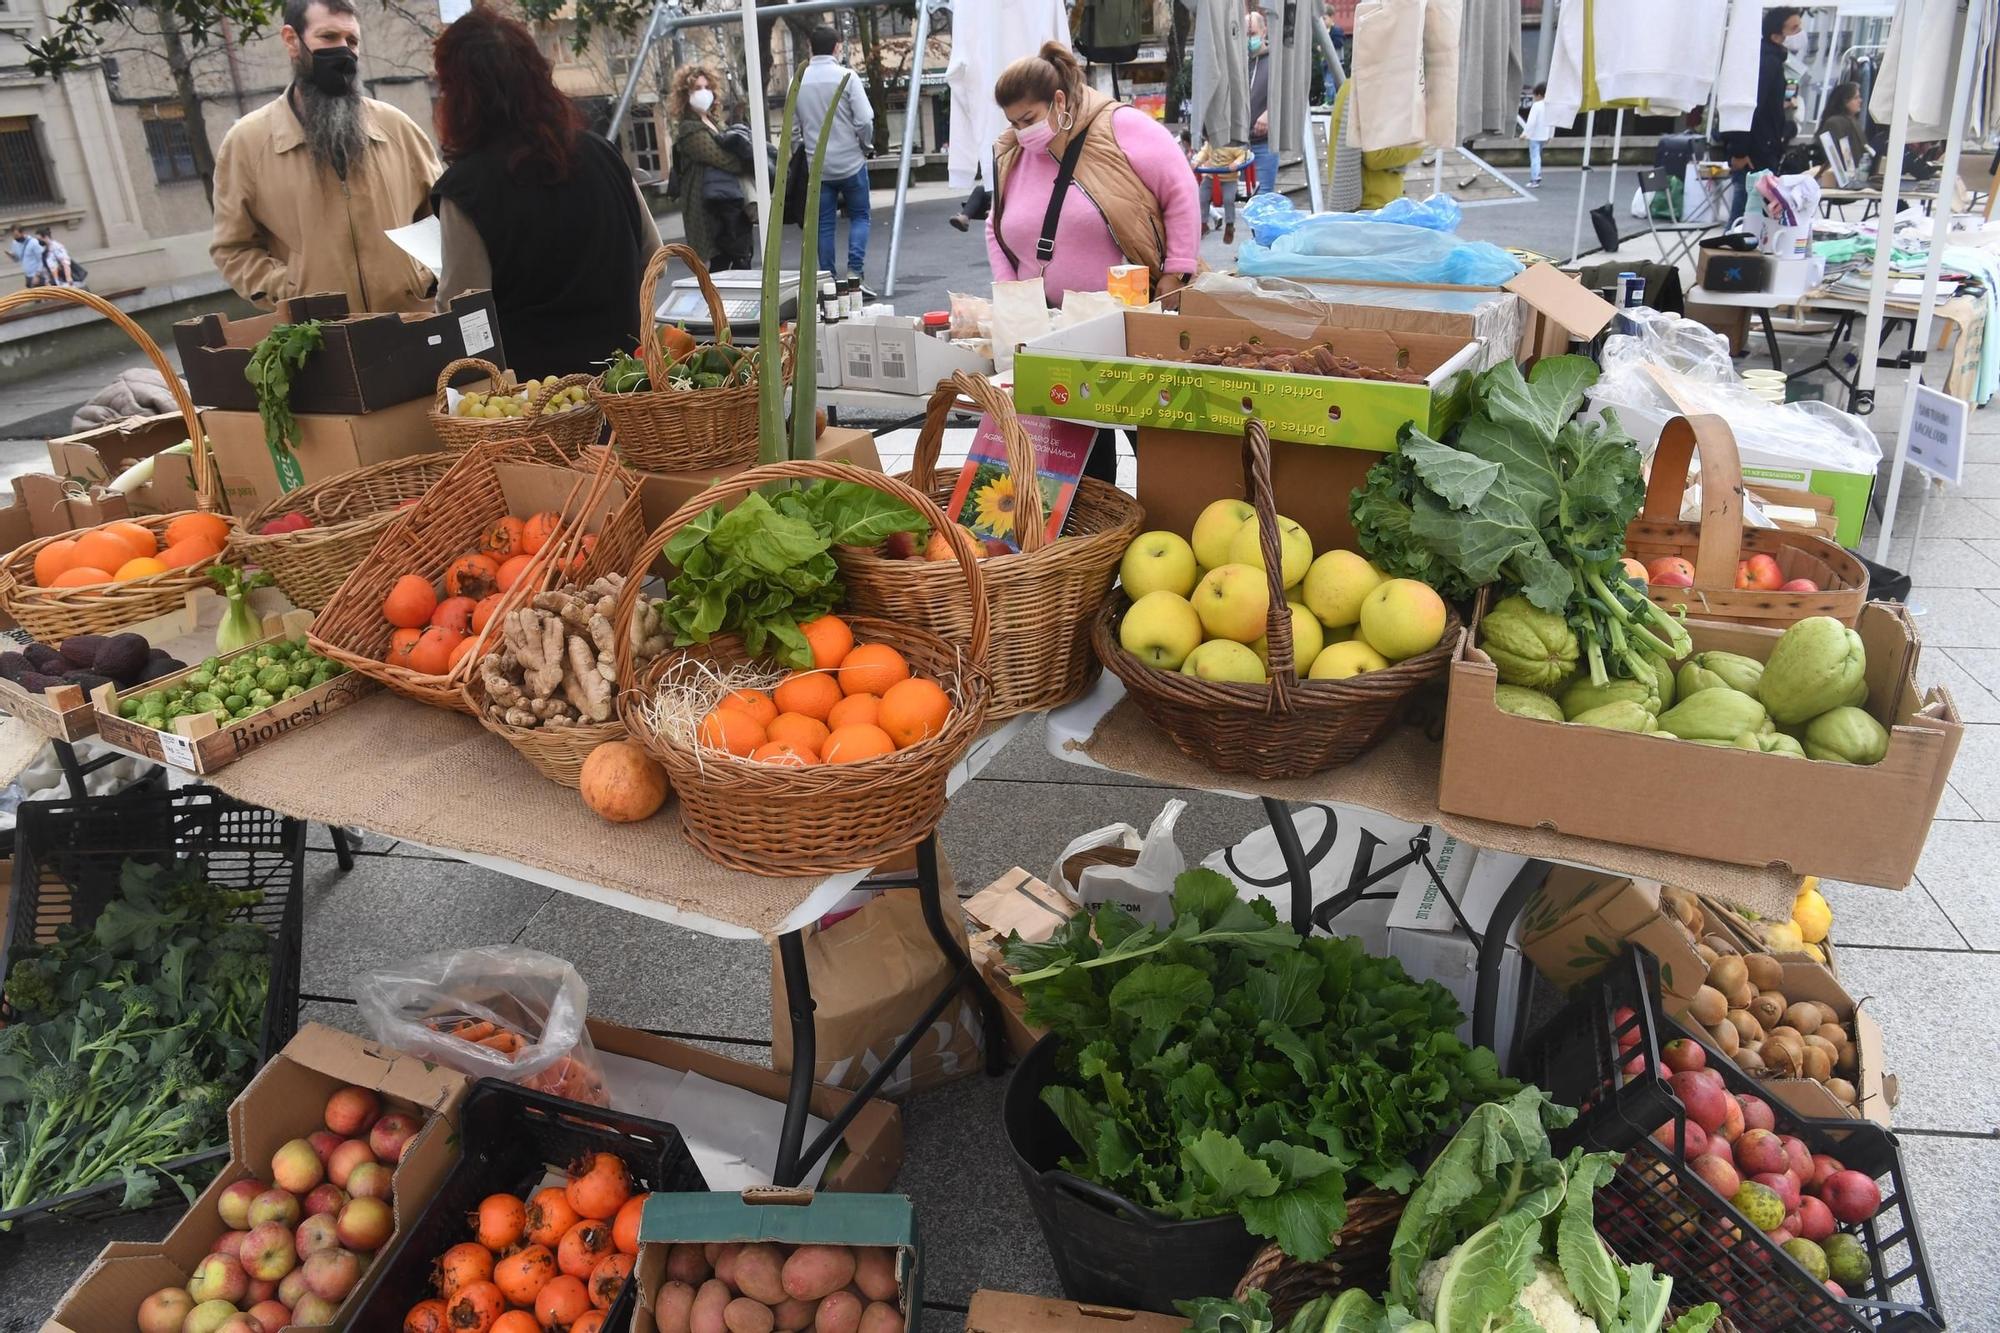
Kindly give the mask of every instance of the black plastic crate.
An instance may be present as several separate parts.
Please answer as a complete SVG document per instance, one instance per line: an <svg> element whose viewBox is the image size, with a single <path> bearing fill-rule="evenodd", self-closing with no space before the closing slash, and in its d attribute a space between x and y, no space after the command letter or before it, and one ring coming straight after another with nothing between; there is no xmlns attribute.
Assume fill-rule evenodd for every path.
<svg viewBox="0 0 2000 1333"><path fill-rule="evenodd" d="M130 791L113 796L23 803L17 809L13 878L4 939L0 939L0 980L22 951L53 941L60 925L89 925L120 892L120 875L127 860L161 864L186 857L203 859L209 882L231 890L258 889L263 900L234 914L265 929L271 940L269 991L258 1040L259 1066L283 1047L296 1032L302 932L305 822L241 803L213 788L192 784L167 793ZM114 1180L0 1213L0 1225L45 1218L90 1222L122 1212L123 1180ZM183 1178L206 1163L218 1168L228 1157L227 1143L171 1161L164 1169ZM185 1201L172 1182L165 1179L152 1207L181 1206ZM15 1015L0 997L0 1022L14 1022Z"/></svg>
<svg viewBox="0 0 2000 1333"><path fill-rule="evenodd" d="M517 1087L493 1078L476 1082L461 1106L459 1132L461 1155L430 1202L373 1267L350 1322L355 1329L396 1329L412 1306L437 1294L432 1280L436 1261L451 1246L474 1238L469 1218L487 1195L508 1192L524 1199L567 1165L596 1152L610 1152L626 1162L637 1192L704 1192L708 1187L675 1126ZM624 1333L630 1327L635 1284L629 1281L602 1326L605 1333Z"/></svg>
<svg viewBox="0 0 2000 1333"><path fill-rule="evenodd" d="M1649 1262L1675 1279L1677 1303L1714 1300L1742 1333L1857 1330L1891 1333L1945 1329L1895 1136L1869 1120L1801 1117L1703 1040L1709 1066L1720 1072L1728 1092L1760 1096L1772 1109L1777 1131L1874 1178L1883 1199L1874 1219L1838 1228L1861 1239L1871 1270L1861 1289L1837 1298L1690 1169L1678 1147L1686 1141L1687 1114L1659 1054L1663 1043L1683 1037L1700 1041L1703 1035L1668 1018L1661 1004L1657 959L1635 947L1581 988L1570 1004L1526 1045L1520 1074L1580 1111L1574 1124L1551 1137L1559 1153L1575 1147L1626 1154L1619 1172L1598 1194L1598 1231L1627 1262Z"/></svg>

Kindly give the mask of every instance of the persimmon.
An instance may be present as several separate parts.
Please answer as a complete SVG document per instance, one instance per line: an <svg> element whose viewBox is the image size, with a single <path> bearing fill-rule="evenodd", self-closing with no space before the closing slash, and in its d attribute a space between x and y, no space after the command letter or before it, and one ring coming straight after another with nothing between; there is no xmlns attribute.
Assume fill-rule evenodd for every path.
<svg viewBox="0 0 2000 1333"><path fill-rule="evenodd" d="M406 664L412 671L425 675L444 675L449 669L453 653L466 638L458 631L443 627L433 626L423 630L417 642L409 651Z"/></svg>
<svg viewBox="0 0 2000 1333"><path fill-rule="evenodd" d="M448 596L466 596L478 601L498 589L500 566L491 556L471 552L454 559L447 567L444 577L445 590Z"/></svg>
<svg viewBox="0 0 2000 1333"><path fill-rule="evenodd" d="M524 525L523 520L510 516L505 516L495 522L482 539L481 550L499 561L523 553L522 541Z"/></svg>
<svg viewBox="0 0 2000 1333"><path fill-rule="evenodd" d="M410 654L420 640L423 631L414 627L405 627L396 629L391 636L389 645L382 660L392 665L408 667Z"/></svg>
<svg viewBox="0 0 2000 1333"><path fill-rule="evenodd" d="M447 1333L449 1326L446 1322L446 1304L440 1299L432 1298L418 1302L406 1315L402 1327L402 1333Z"/></svg>
<svg viewBox="0 0 2000 1333"><path fill-rule="evenodd" d="M806 638L812 652L814 667L828 670L839 667L854 645L853 634L846 622L837 616L829 614L801 624L799 628Z"/></svg>
<svg viewBox="0 0 2000 1333"><path fill-rule="evenodd" d="M119 535L104 529L94 529L84 533L75 540L73 565L87 566L105 570L115 570L136 556L130 547Z"/></svg>
<svg viewBox="0 0 2000 1333"><path fill-rule="evenodd" d="M496 1253L506 1253L520 1242L527 1226L525 1205L518 1197L504 1193L495 1193L482 1200L476 1211L468 1220L473 1222L479 1243ZM516 1301L524 1305L528 1301ZM510 1292L509 1299L514 1300Z"/></svg>
<svg viewBox="0 0 2000 1333"><path fill-rule="evenodd" d="M56 588L82 587L113 582L113 575L104 569L82 564L77 564L70 567L52 581L48 586Z"/></svg>
<svg viewBox="0 0 2000 1333"><path fill-rule="evenodd" d="M477 637L472 635L466 635L451 652L447 662L446 673L456 667L461 660L479 646L479 641Z"/></svg>
<svg viewBox="0 0 2000 1333"><path fill-rule="evenodd" d="M400 628L421 628L429 624L439 602L430 580L415 574L406 574L395 581L382 606L382 615L391 625Z"/></svg>
<svg viewBox="0 0 2000 1333"><path fill-rule="evenodd" d="M493 593L479 600L476 604L471 618L470 629L475 634L483 631L500 609L504 598L498 593Z"/></svg>
<svg viewBox="0 0 2000 1333"><path fill-rule="evenodd" d="M441 1295L448 1301L464 1288L478 1282L490 1281L494 1272L495 1261L492 1252L475 1242L464 1242L453 1246L438 1260L435 1277L437 1287Z"/></svg>
<svg viewBox="0 0 2000 1333"><path fill-rule="evenodd" d="M771 723L778 715L779 711L768 695L761 691L749 688L741 688L726 695L717 703L716 707L736 709L745 713L768 729Z"/></svg>
<svg viewBox="0 0 2000 1333"><path fill-rule="evenodd" d="M610 1223L592 1218L587 1218L576 1223L562 1238L557 1249L557 1264L563 1273L581 1279L588 1279L598 1263L615 1252Z"/></svg>
<svg viewBox="0 0 2000 1333"><path fill-rule="evenodd" d="M496 575L497 587L503 592L512 589L526 573L533 561L533 557L524 554L510 557L499 565Z"/></svg>
<svg viewBox="0 0 2000 1333"><path fill-rule="evenodd" d="M657 336L662 353L669 363L678 361L694 351L698 345L696 338L682 326L676 324L659 326Z"/></svg>
<svg viewBox="0 0 2000 1333"><path fill-rule="evenodd" d="M816 766L819 761L815 752L808 748L781 742L772 741L758 747L747 756L754 762L781 766L800 767Z"/></svg>
<svg viewBox="0 0 2000 1333"><path fill-rule="evenodd" d="M896 683L881 699L877 723L895 742L898 748L906 748L943 731L951 711L951 702L947 693L934 680L913 678Z"/></svg>
<svg viewBox="0 0 2000 1333"><path fill-rule="evenodd" d="M582 1315L569 1325L568 1333L602 1333L608 1316L606 1311L593 1308Z"/></svg>
<svg viewBox="0 0 2000 1333"><path fill-rule="evenodd" d="M126 544L132 553L133 558L149 558L155 556L160 548L158 540L151 530L137 523L129 521L120 521L104 525L103 530L116 536Z"/></svg>
<svg viewBox="0 0 2000 1333"><path fill-rule="evenodd" d="M524 520L521 547L521 553L532 555L538 553L555 535L561 524L561 516L554 511L541 511Z"/></svg>
<svg viewBox="0 0 2000 1333"><path fill-rule="evenodd" d="M909 664L896 649L884 644L861 644L848 653L839 669L839 685L844 694L872 693L882 697L893 685L911 676Z"/></svg>
<svg viewBox="0 0 2000 1333"><path fill-rule="evenodd" d="M542 1333L542 1326L533 1314L527 1310L511 1310L501 1315L491 1327L488 1333ZM573 1324L572 1330L578 1326Z"/></svg>
<svg viewBox="0 0 2000 1333"><path fill-rule="evenodd" d="M614 1219L613 1236L615 1248L622 1254L636 1256L639 1244L638 1231L648 1193L639 1193L632 1196L619 1210Z"/></svg>
<svg viewBox="0 0 2000 1333"><path fill-rule="evenodd" d="M429 625L456 630L463 635L470 627L477 602L470 597L454 596L438 602L429 619Z"/></svg>
<svg viewBox="0 0 2000 1333"><path fill-rule="evenodd" d="M594 533L585 533L578 544L578 548L572 555L564 571L573 577L580 577L594 551L600 534Z"/></svg>
<svg viewBox="0 0 2000 1333"><path fill-rule="evenodd" d="M37 553L33 564L35 584L45 587L55 586L55 580L75 564L74 552L76 544L74 539L58 538L51 541Z"/></svg>
<svg viewBox="0 0 2000 1333"><path fill-rule="evenodd" d="M830 728L821 720L796 713L782 713L777 716L766 729L768 742L790 746L817 756L830 733Z"/></svg>
<svg viewBox="0 0 2000 1333"><path fill-rule="evenodd" d="M896 747L892 737L878 726L859 724L835 730L830 736L822 752L822 760L828 764L853 763L892 754Z"/></svg>
<svg viewBox="0 0 2000 1333"><path fill-rule="evenodd" d="M548 1186L537 1191L528 1202L526 1239L532 1244L545 1246L553 1251L565 1233L580 1219L568 1202L564 1189L559 1186Z"/></svg>
<svg viewBox="0 0 2000 1333"><path fill-rule="evenodd" d="M634 1259L631 1254L613 1253L601 1259L592 1270L587 1282L587 1287L592 1304L599 1309L608 1310L618 1297L633 1268Z"/></svg>
<svg viewBox="0 0 2000 1333"><path fill-rule="evenodd" d="M165 527L164 544L171 547L193 538L200 538L219 552L226 543L230 532L228 522L217 515L199 512L178 515Z"/></svg>
<svg viewBox="0 0 2000 1333"><path fill-rule="evenodd" d="M506 1301L499 1288L490 1281L478 1281L467 1285L447 1300L447 1325L457 1333L488 1333L506 1310Z"/></svg>
<svg viewBox="0 0 2000 1333"><path fill-rule="evenodd" d="M552 1280L542 1288L534 1304L534 1313L544 1329L568 1329L592 1309L587 1288L581 1279L567 1274Z"/></svg>
<svg viewBox="0 0 2000 1333"><path fill-rule="evenodd" d="M835 729L845 726L861 724L876 725L881 701L875 694L861 693L844 696L831 710L826 719L828 727Z"/></svg>
<svg viewBox="0 0 2000 1333"><path fill-rule="evenodd" d="M772 691L773 700L780 712L797 713L823 721L827 720L832 709L841 700L842 690L831 672L799 671L788 676Z"/></svg>
<svg viewBox="0 0 2000 1333"><path fill-rule="evenodd" d="M519 1306L532 1306L544 1286L558 1274L555 1256L546 1245L532 1244L510 1253L495 1266L493 1279L510 1303Z"/></svg>

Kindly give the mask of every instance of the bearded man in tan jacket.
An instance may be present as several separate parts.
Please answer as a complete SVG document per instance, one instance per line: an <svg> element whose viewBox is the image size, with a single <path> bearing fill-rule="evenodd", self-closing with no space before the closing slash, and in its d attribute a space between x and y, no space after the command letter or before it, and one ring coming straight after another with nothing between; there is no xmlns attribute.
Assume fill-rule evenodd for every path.
<svg viewBox="0 0 2000 1333"><path fill-rule="evenodd" d="M360 95L358 75L359 23L352 0L285 0L282 35L295 75L286 94L239 120L227 133L217 154L211 257L224 278L243 298L267 307L286 297L329 291L346 292L350 311L391 312L430 310L435 277L383 234L429 215L431 187L442 170L429 138L408 116L390 105Z"/></svg>

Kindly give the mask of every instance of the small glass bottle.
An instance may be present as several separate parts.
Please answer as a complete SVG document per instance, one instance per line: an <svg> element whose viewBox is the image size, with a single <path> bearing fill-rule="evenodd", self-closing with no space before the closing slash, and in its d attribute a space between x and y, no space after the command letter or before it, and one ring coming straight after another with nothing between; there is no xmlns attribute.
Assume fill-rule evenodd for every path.
<svg viewBox="0 0 2000 1333"><path fill-rule="evenodd" d="M832 275L824 275L820 277L818 297L823 322L830 323L838 322L842 318L843 310L836 283Z"/></svg>

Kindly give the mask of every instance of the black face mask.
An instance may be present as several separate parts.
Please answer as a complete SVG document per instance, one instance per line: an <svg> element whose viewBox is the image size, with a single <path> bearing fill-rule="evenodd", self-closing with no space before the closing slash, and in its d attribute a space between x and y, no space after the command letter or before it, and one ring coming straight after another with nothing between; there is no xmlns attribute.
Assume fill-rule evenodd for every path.
<svg viewBox="0 0 2000 1333"><path fill-rule="evenodd" d="M321 92L330 96L344 96L354 92L358 69L358 56L353 49L343 46L316 48L311 51L311 65L310 82Z"/></svg>

